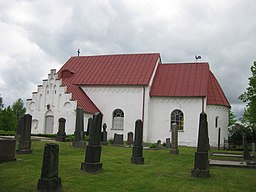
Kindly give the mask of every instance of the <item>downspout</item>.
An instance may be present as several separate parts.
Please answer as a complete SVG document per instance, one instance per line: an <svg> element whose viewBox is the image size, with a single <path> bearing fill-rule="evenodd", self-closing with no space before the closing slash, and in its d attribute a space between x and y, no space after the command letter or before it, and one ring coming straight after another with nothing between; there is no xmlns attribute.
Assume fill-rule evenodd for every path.
<svg viewBox="0 0 256 192"><path fill-rule="evenodd" d="M143 96L142 101L142 116L143 128L144 126L144 120L145 106L145 86L143 86L143 93L142 98Z"/></svg>
<svg viewBox="0 0 256 192"><path fill-rule="evenodd" d="M202 112L204 112L204 97L202 97Z"/></svg>

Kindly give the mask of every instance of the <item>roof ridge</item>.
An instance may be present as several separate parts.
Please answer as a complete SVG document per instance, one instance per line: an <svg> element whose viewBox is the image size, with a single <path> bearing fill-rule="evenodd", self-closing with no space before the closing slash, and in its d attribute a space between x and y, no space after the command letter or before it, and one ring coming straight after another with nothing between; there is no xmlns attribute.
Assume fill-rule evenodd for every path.
<svg viewBox="0 0 256 192"><path fill-rule="evenodd" d="M92 55L86 55L72 56L69 58L74 58L81 57L79 58L84 57L96 57L111 56L109 57L113 56L117 56L132 55L160 55L160 53L156 52L152 52L150 53L122 53L106 54L100 54L96 55L98 54Z"/></svg>

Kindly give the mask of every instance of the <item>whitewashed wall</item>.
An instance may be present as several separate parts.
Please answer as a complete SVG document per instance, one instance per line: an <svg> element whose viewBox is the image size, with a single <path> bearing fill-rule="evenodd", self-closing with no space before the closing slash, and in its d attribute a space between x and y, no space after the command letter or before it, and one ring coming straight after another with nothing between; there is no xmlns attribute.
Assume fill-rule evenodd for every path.
<svg viewBox="0 0 256 192"><path fill-rule="evenodd" d="M208 105L206 109L206 110L208 117L208 125L209 139L211 146L216 147L218 146L218 129L220 128L221 131L220 136L220 144L223 148L224 141L224 138L228 139L228 117L229 119L228 112L228 107L222 106L212 105ZM216 128L215 121L216 117L218 117L218 123Z"/></svg>
<svg viewBox="0 0 256 192"><path fill-rule="evenodd" d="M103 114L103 123L107 124L108 139L113 138L115 133L124 134L124 141L126 141L128 132L134 132L135 128L135 121L142 118L143 96L143 86L91 86L89 87L82 87L83 90L97 106ZM124 113L124 130L116 130L112 129L113 111L116 109L121 109Z"/></svg>
<svg viewBox="0 0 256 192"><path fill-rule="evenodd" d="M178 139L179 145L195 146L197 145L197 141L199 122L199 116L202 110L202 97L182 97L184 98L178 97L152 97L150 103L150 109L149 124L150 124L148 132L148 142L156 142L158 139L165 143L166 138L170 138L170 132L169 132L171 125L171 114L173 110L178 109L182 111L184 115L184 130L179 132Z"/></svg>
<svg viewBox="0 0 256 192"><path fill-rule="evenodd" d="M57 77L56 70L51 70L51 72L48 76L48 79L44 80L42 85L39 85L37 91L32 94L32 99L28 99L26 102L26 113L32 115L32 133L36 134L39 133L46 133L45 126L46 116L53 116L53 129L52 134L56 134L58 130L59 122L58 123L59 118L66 118L66 125L65 130L67 134L73 134L75 129L75 119L77 103L76 101L71 101L72 94L67 93L67 87L63 86L61 80L58 80ZM88 114L85 114L85 124L87 124L87 119L92 115ZM50 107L47 110L47 105Z"/></svg>

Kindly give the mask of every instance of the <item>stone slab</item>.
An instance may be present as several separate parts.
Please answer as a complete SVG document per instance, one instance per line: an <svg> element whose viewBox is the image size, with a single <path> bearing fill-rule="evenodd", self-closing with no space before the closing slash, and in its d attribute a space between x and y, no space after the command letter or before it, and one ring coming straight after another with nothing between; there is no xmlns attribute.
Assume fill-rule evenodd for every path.
<svg viewBox="0 0 256 192"><path fill-rule="evenodd" d="M256 168L256 165L255 164L251 164L251 160L250 162L244 161L236 161L220 160L214 160L210 159L209 161L209 165L212 166L217 166L230 167L245 168Z"/></svg>
<svg viewBox="0 0 256 192"><path fill-rule="evenodd" d="M234 157L243 158L243 155L242 154L228 153L223 153L215 152L209 155L215 156L230 157Z"/></svg>

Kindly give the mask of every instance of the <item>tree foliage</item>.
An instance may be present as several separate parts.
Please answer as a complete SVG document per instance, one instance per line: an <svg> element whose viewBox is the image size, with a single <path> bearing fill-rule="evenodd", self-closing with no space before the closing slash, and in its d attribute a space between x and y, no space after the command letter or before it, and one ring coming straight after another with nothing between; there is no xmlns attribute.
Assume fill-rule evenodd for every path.
<svg viewBox="0 0 256 192"><path fill-rule="evenodd" d="M236 122L236 118L235 114L230 110L232 109L229 109L229 121L228 126L234 125Z"/></svg>
<svg viewBox="0 0 256 192"><path fill-rule="evenodd" d="M0 95L0 112L2 110L4 106L3 102L3 98L1 97L1 93Z"/></svg>
<svg viewBox="0 0 256 192"><path fill-rule="evenodd" d="M249 80L248 86L246 90L243 94L240 95L239 99L243 101L243 102L247 102L247 105L242 118L242 122L247 125L247 126L251 131L252 137L255 143L256 122L256 62L255 60L252 66L251 65L251 70L252 76L248 78Z"/></svg>
<svg viewBox="0 0 256 192"><path fill-rule="evenodd" d="M20 117L24 115L26 110L23 103L22 99L18 99L16 102L15 101L11 107L9 106L6 108L0 111L0 130L2 130L11 131L16 130L17 124L18 121Z"/></svg>
<svg viewBox="0 0 256 192"><path fill-rule="evenodd" d="M8 107L0 111L0 129L3 130L9 131L16 130L17 122L16 117L10 106L8 106Z"/></svg>
<svg viewBox="0 0 256 192"><path fill-rule="evenodd" d="M15 102L14 102L12 106L12 110L14 113L16 117L17 121L25 114L26 110L24 106L24 103L22 99L20 98Z"/></svg>

